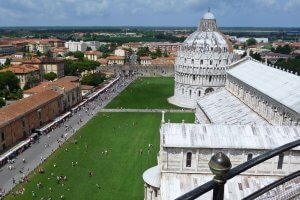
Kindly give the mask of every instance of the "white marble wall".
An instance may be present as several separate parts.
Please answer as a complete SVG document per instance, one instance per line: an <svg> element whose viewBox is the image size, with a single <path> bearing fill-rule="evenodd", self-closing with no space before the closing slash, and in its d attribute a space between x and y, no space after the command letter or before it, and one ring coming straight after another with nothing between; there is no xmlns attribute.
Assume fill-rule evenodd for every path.
<svg viewBox="0 0 300 200"><path fill-rule="evenodd" d="M144 200L159 200L161 196L160 191L160 189L158 188L153 187L145 183L144 186Z"/></svg>
<svg viewBox="0 0 300 200"><path fill-rule="evenodd" d="M270 123L274 125L300 126L300 114L286 107L267 96L254 89L249 87L245 85L241 82L229 76L226 82L226 89L238 98L248 106L256 112Z"/></svg>
<svg viewBox="0 0 300 200"><path fill-rule="evenodd" d="M221 151L227 155L230 159L233 167L234 167L247 161L248 154L253 154L253 158L259 155L265 151L263 150L255 150L225 149L207 149L203 148L199 149L175 148L162 148L160 151L159 161L161 168L161 172L169 172L192 173L211 173L209 168L208 163L211 157L217 152ZM300 162L300 151L289 151L284 153L282 169L278 169L278 164L279 156L277 156L254 167L242 174L257 175L286 175L299 170ZM191 167L186 167L187 153L192 151L192 158Z"/></svg>
<svg viewBox="0 0 300 200"><path fill-rule="evenodd" d="M175 79L174 102L180 106L186 104L191 106L188 107L195 107L195 102L201 97L215 90L220 87L224 87L226 80L226 74L227 66L236 60L235 56L226 49L210 49L204 52L197 49L193 49L185 47L180 47L176 60L175 65Z"/></svg>

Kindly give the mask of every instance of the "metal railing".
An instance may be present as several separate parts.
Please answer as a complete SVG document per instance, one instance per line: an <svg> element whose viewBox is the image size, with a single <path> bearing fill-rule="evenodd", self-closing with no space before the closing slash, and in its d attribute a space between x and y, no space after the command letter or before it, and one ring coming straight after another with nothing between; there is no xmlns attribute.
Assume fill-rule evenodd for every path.
<svg viewBox="0 0 300 200"><path fill-rule="evenodd" d="M280 154L284 152L294 148L300 146L300 139L295 141L291 142L277 148L268 151L254 158L235 167L231 169L231 164L229 158L224 154L220 152L214 155L209 162L209 166L212 172L216 176L214 176L213 180L209 181L204 184L177 198L176 200L192 200L197 198L211 190L213 190L213 200L224 200L224 186L227 180L229 180L234 177L259 164ZM274 187L270 187L265 189L261 189L264 193L277 186L278 185L291 179L286 178L274 185ZM257 191L257 195L261 194L261 192ZM252 199L250 195L249 200Z"/></svg>

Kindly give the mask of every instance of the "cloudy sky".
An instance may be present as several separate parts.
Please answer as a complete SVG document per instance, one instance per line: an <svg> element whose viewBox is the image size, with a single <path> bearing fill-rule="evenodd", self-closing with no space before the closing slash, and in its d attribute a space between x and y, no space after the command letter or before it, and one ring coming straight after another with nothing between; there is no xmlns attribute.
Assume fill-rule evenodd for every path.
<svg viewBox="0 0 300 200"><path fill-rule="evenodd" d="M69 25L88 26L92 25L97 26L197 26L199 20L209 6L214 14L218 21L219 26L241 26L296 27L300 27L300 0L0 0L0 26L42 26Z"/></svg>

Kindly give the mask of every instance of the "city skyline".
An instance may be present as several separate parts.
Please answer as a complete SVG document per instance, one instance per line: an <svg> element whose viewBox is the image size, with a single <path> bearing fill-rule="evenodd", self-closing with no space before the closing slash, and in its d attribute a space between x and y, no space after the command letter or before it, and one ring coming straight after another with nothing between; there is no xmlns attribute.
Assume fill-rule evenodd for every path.
<svg viewBox="0 0 300 200"><path fill-rule="evenodd" d="M241 1L235 0L231 1L186 0L163 0L159 1L141 0L88 0L84 1L76 0L14 0L2 0L0 11L0 26L196 26L204 12L209 8L216 16L219 26L228 27L300 27L299 21L300 15L297 11L300 7L300 0L261 0Z"/></svg>

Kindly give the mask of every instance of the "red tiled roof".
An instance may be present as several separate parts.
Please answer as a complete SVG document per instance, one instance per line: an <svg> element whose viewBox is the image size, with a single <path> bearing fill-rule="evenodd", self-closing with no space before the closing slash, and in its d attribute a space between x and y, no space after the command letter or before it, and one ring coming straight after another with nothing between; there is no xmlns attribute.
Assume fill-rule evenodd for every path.
<svg viewBox="0 0 300 200"><path fill-rule="evenodd" d="M110 56L105 59L109 60L123 60L126 58L123 56Z"/></svg>
<svg viewBox="0 0 300 200"><path fill-rule="evenodd" d="M102 52L98 51L85 51L84 54L87 55L98 55Z"/></svg>
<svg viewBox="0 0 300 200"><path fill-rule="evenodd" d="M4 107L0 109L0 126L4 125L25 115L26 113L31 112L45 104L52 101L61 95L57 92L51 90L47 90L42 92L23 99L19 100L14 103Z"/></svg>
<svg viewBox="0 0 300 200"><path fill-rule="evenodd" d="M25 74L30 73L35 71L39 71L39 68L35 67L37 66L27 65L12 65L12 66L5 68L1 70L0 71L1 72L11 71L12 72L15 74Z"/></svg>
<svg viewBox="0 0 300 200"><path fill-rule="evenodd" d="M152 60L152 58L147 56L144 56L139 58L142 60Z"/></svg>
<svg viewBox="0 0 300 200"><path fill-rule="evenodd" d="M61 78L53 82L45 81L40 83L39 85L24 91L23 93L26 94L34 94L39 93L52 88L54 86L58 87L63 88L68 91L73 89L77 87L77 83L75 82L79 81L79 78L77 77L71 76L68 76Z"/></svg>

